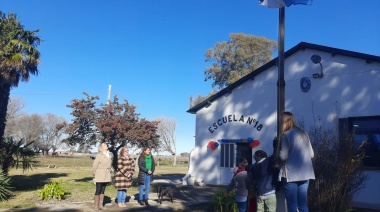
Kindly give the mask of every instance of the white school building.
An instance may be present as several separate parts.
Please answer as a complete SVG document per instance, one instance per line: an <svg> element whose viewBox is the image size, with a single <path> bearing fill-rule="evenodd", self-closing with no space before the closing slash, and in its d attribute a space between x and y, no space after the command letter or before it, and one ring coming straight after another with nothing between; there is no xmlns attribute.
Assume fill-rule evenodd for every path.
<svg viewBox="0 0 380 212"><path fill-rule="evenodd" d="M354 205L380 209L380 85L380 57L341 49L302 42L285 52L284 66L285 74L285 111L290 111L295 115L296 121L302 120L306 130L319 123L326 129L334 127L335 119L344 120L351 132L355 126L355 138L358 143L367 138L371 138L373 149L367 159L367 165L372 167L372 171L366 170L368 174L368 179L365 186L354 199ZM276 58L261 67L215 94L199 104L191 108L187 112L196 115L195 146L190 155L189 170L183 181L185 185L189 179L203 182L210 185L227 185L232 177L232 170L236 165L237 159L244 157L251 162L254 151L261 149L271 155L273 151L272 142L277 132L277 90L278 70ZM248 143L251 139L260 144L252 149ZM217 147L211 149L209 145L216 142Z"/></svg>

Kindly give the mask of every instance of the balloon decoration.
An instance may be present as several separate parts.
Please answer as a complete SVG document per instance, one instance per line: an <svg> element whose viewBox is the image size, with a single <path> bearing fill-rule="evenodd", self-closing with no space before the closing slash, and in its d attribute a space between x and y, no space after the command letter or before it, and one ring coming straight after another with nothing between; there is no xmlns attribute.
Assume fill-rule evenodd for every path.
<svg viewBox="0 0 380 212"><path fill-rule="evenodd" d="M222 143L241 143L246 141L244 140L247 140L249 144L250 143L254 141L253 138L249 137L246 139L223 139L219 140L221 144Z"/></svg>
<svg viewBox="0 0 380 212"><path fill-rule="evenodd" d="M226 139L221 139L221 143L227 143L230 142Z"/></svg>
<svg viewBox="0 0 380 212"><path fill-rule="evenodd" d="M249 143L250 148L254 148L260 145L260 141L258 140L253 140L253 141Z"/></svg>
<svg viewBox="0 0 380 212"><path fill-rule="evenodd" d="M219 143L218 142L210 141L209 141L207 146L212 150L214 151L219 145Z"/></svg>

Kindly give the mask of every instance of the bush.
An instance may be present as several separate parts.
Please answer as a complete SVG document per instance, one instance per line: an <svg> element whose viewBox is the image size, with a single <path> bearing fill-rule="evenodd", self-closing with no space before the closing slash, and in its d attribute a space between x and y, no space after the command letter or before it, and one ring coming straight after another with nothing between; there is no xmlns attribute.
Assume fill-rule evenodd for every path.
<svg viewBox="0 0 380 212"><path fill-rule="evenodd" d="M21 168L25 171L33 168L36 164L36 154L33 150L28 147L34 142L29 142L28 144L24 144L23 139L15 140L11 137L7 137L9 138L4 138L4 142L1 144L0 153L0 164L2 171L3 175L8 175L9 169L14 167L16 168Z"/></svg>
<svg viewBox="0 0 380 212"><path fill-rule="evenodd" d="M314 169L316 180L310 180L308 200L310 211L324 211L328 212L343 211L349 211L351 208L351 203L353 195L362 188L363 184L366 179L366 176L363 172L362 165L362 161L364 154L359 153L352 136L350 135L343 136L339 139L336 132L332 130L324 130L320 128L313 128L309 134L311 140L315 155L313 162Z"/></svg>
<svg viewBox="0 0 380 212"><path fill-rule="evenodd" d="M11 195L11 191L12 187L10 187L10 178L5 175L0 171L0 201L4 201L8 199Z"/></svg>
<svg viewBox="0 0 380 212"><path fill-rule="evenodd" d="M225 191L220 191L213 196L212 199L211 203L212 211L217 212L237 212L237 205L235 201L235 192L233 191L229 193L229 194L225 196Z"/></svg>
<svg viewBox="0 0 380 212"><path fill-rule="evenodd" d="M43 189L39 190L38 191L38 197L42 198L44 202L52 198L57 198L59 202L60 201L68 195L69 195L69 193L65 191L62 185L62 180L58 181L53 181L45 185Z"/></svg>

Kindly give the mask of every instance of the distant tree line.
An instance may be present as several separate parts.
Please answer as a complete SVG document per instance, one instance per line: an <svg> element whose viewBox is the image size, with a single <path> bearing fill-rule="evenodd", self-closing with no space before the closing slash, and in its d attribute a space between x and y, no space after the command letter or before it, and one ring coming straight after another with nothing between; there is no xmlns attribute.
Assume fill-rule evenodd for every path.
<svg viewBox="0 0 380 212"><path fill-rule="evenodd" d="M13 97L9 103L7 115L7 123L4 136L7 137L11 137L16 140L21 140L24 145L31 143L30 147L36 152L40 152L44 155L47 155L49 151L55 152L59 148L61 147L63 143L64 133L67 127L67 121L62 117L50 113L41 115L42 114L30 114L24 113L22 109L25 104L21 98Z"/></svg>

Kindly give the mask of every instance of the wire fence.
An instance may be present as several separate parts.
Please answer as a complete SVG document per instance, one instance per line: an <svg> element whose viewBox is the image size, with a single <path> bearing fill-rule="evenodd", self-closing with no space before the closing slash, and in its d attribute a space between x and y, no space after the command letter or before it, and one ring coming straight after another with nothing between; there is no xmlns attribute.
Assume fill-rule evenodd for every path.
<svg viewBox="0 0 380 212"><path fill-rule="evenodd" d="M62 167L91 167L94 159L96 155L92 154L85 154L75 153L69 157L69 155L59 154L54 156L48 155L50 156L41 156L37 157L37 167L55 168ZM174 156L154 156L155 161L156 165L173 165ZM176 156L176 165L183 166L187 166L189 162L187 157ZM134 158L137 163L138 155L131 156Z"/></svg>

